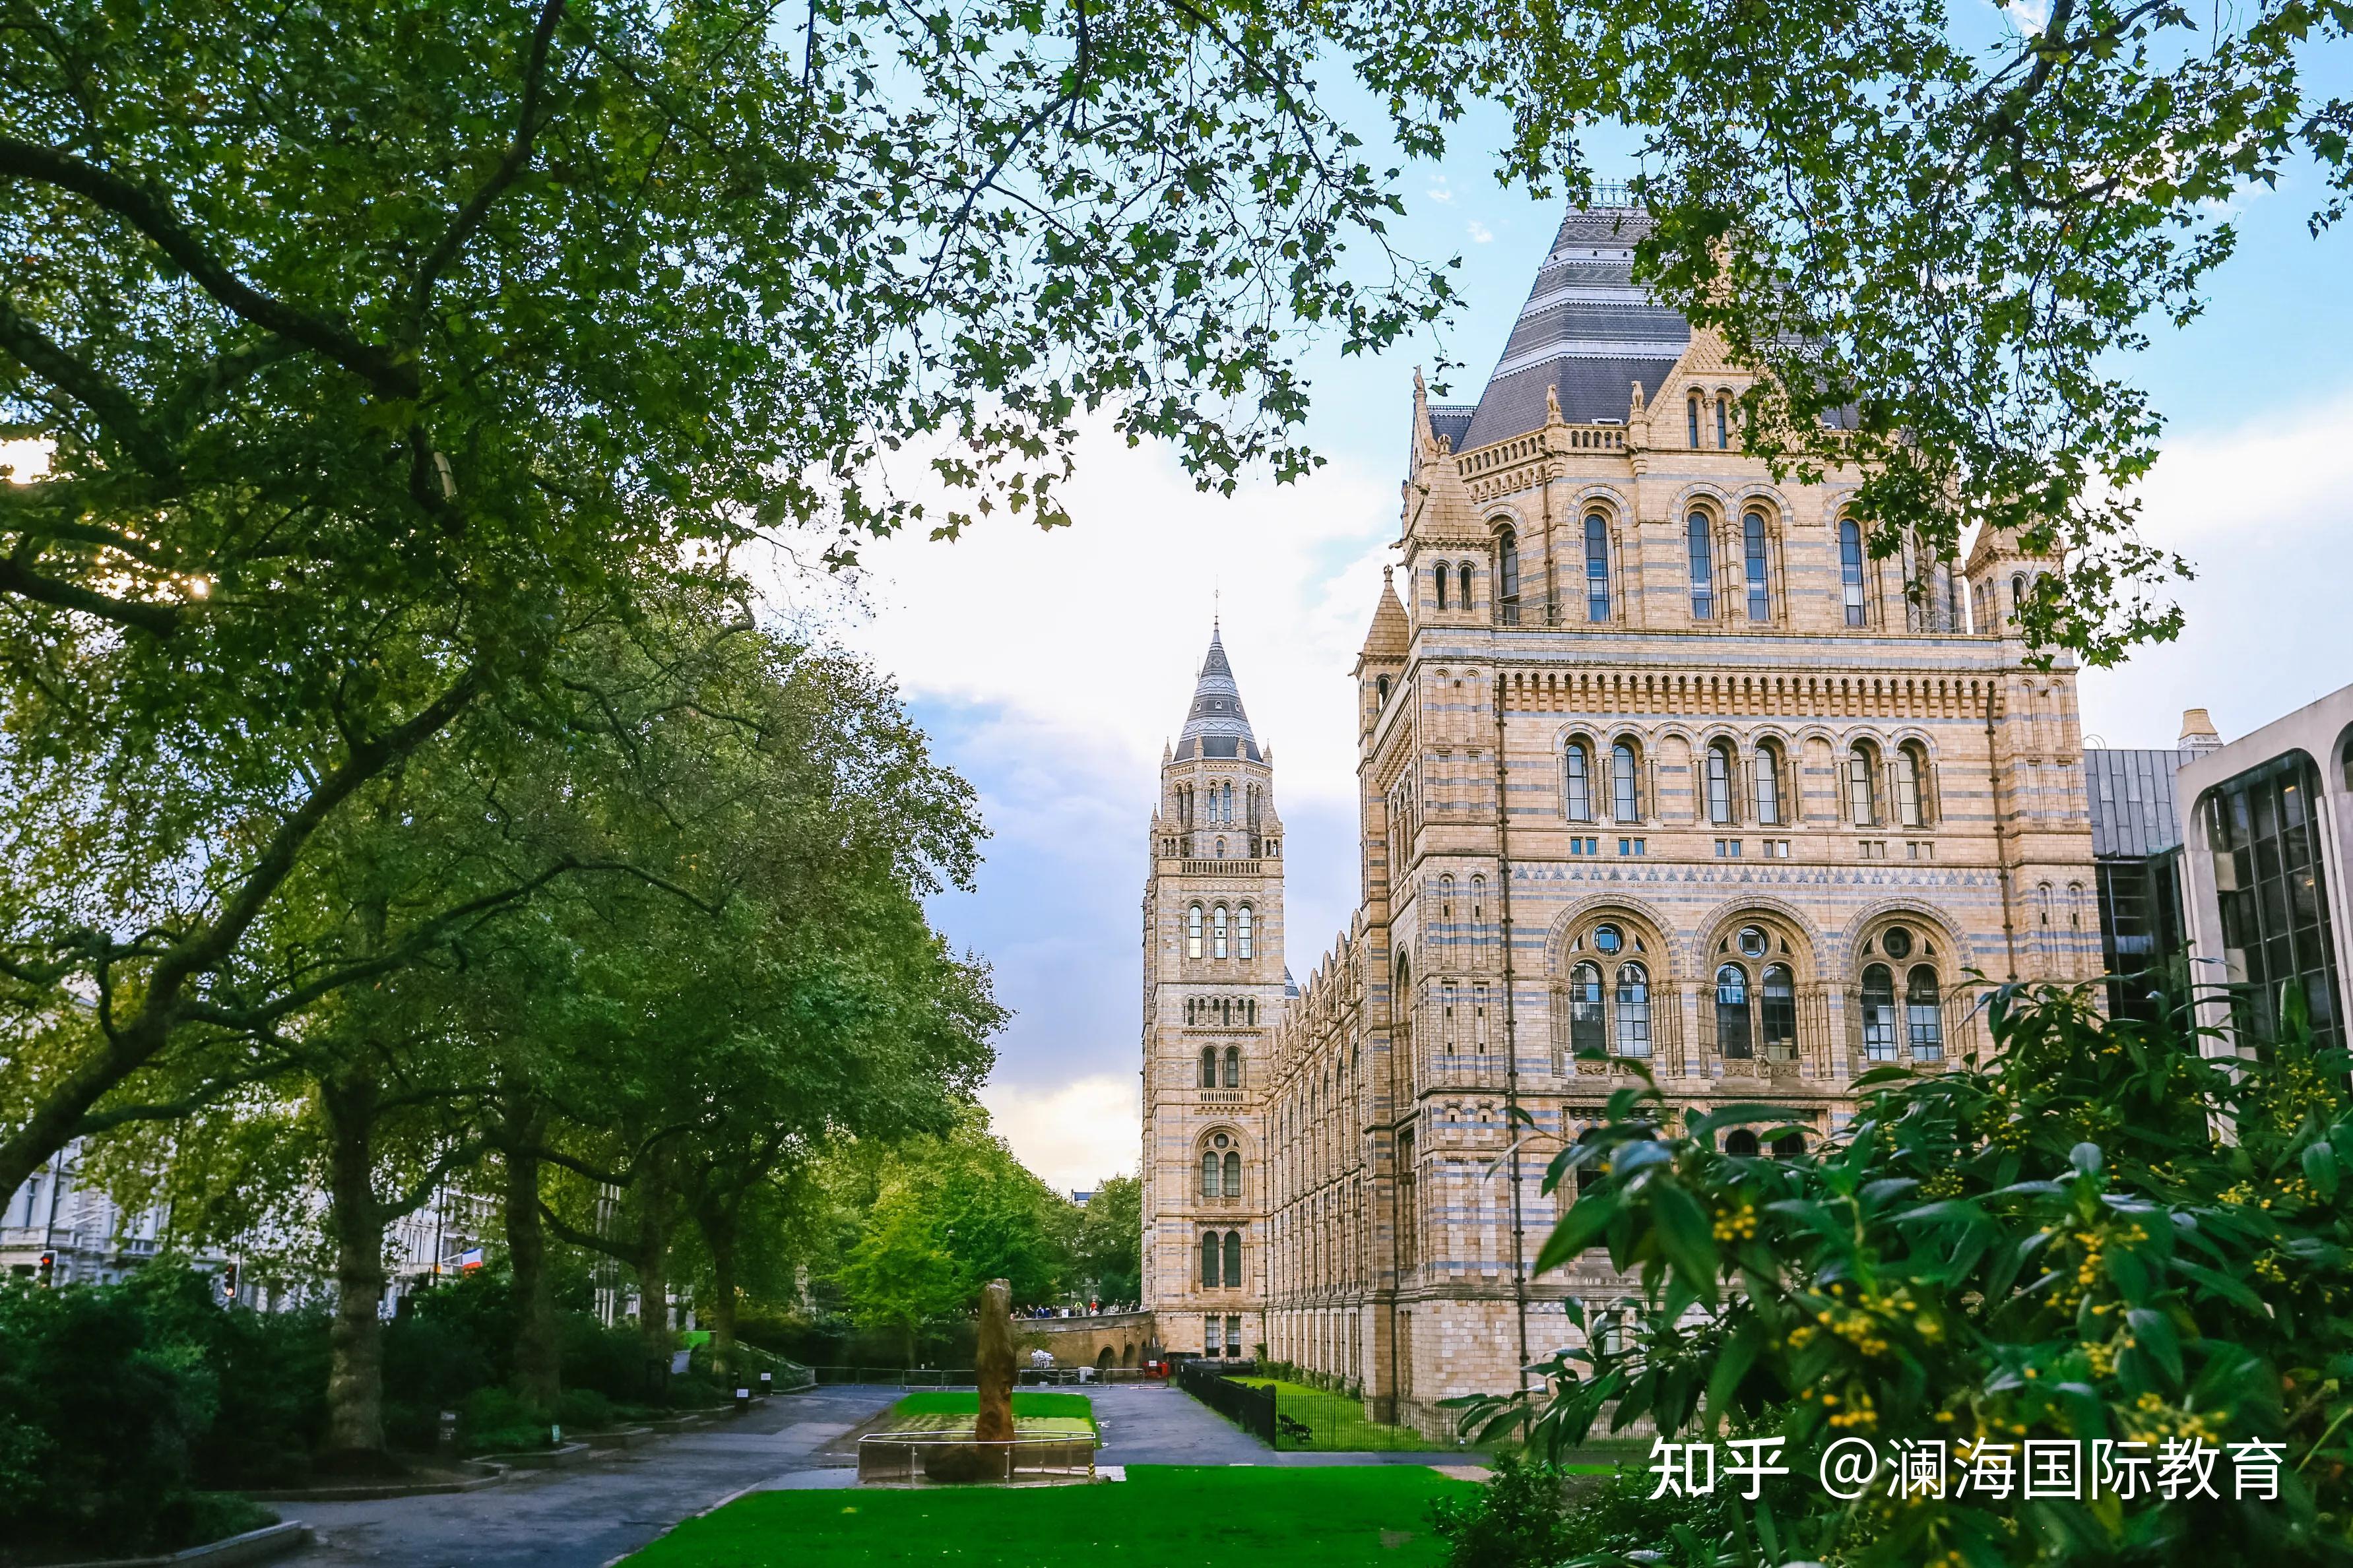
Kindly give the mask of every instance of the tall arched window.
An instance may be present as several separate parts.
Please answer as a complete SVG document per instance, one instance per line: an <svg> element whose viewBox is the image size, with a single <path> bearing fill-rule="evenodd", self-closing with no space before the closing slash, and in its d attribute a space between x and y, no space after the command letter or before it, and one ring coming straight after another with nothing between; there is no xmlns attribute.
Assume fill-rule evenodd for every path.
<svg viewBox="0 0 2353 1568"><path fill-rule="evenodd" d="M1891 1061L1897 1058L1897 1043L1893 971L1885 964L1873 963L1862 971L1861 994L1862 1016L1865 1057L1872 1061Z"/></svg>
<svg viewBox="0 0 2353 1568"><path fill-rule="evenodd" d="M1204 1047L1200 1053L1198 1087L1206 1089L1217 1087L1216 1054L1214 1047Z"/></svg>
<svg viewBox="0 0 2353 1568"><path fill-rule="evenodd" d="M1906 827L1921 827L1926 824L1926 762L1924 751L1915 742L1899 747L1895 771L1896 803L1899 821Z"/></svg>
<svg viewBox="0 0 2353 1568"><path fill-rule="evenodd" d="M1607 1047L1601 972L1592 962L1580 962L1571 969L1569 994L1569 1039L1572 1055L1605 1054Z"/></svg>
<svg viewBox="0 0 2353 1568"><path fill-rule="evenodd" d="M1215 1198L1220 1195L1221 1188L1219 1154L1214 1151L1205 1151L1201 1157L1200 1195L1205 1198Z"/></svg>
<svg viewBox="0 0 2353 1568"><path fill-rule="evenodd" d="M1589 748L1584 741L1572 739L1564 752L1563 800L1565 816L1571 821L1583 822L1592 820L1591 759Z"/></svg>
<svg viewBox="0 0 2353 1568"><path fill-rule="evenodd" d="M1728 742L1717 742L1708 747L1705 762L1706 804L1709 822L1718 825L1729 824L1733 819L1734 778L1736 770L1733 751Z"/></svg>
<svg viewBox="0 0 2353 1568"><path fill-rule="evenodd" d="M1237 917L1237 939L1239 957L1245 960L1251 959L1254 955L1253 915L1251 906L1245 904L1239 907Z"/></svg>
<svg viewBox="0 0 2353 1568"><path fill-rule="evenodd" d="M1223 960L1229 956L1228 910L1221 904L1213 910L1211 918L1212 954L1215 959Z"/></svg>
<svg viewBox="0 0 2353 1568"><path fill-rule="evenodd" d="M1754 793L1757 821L1762 826L1779 826L1782 821L1780 778L1782 754L1778 743L1768 741L1759 743L1754 764Z"/></svg>
<svg viewBox="0 0 2353 1568"><path fill-rule="evenodd" d="M1636 753L1630 742L1620 741L1612 746L1612 797L1614 820L1627 825L1641 821L1641 796Z"/></svg>
<svg viewBox="0 0 2353 1568"><path fill-rule="evenodd" d="M1618 973L1616 993L1616 1028L1618 1055L1645 1058L1651 1055L1651 1007L1646 970L1641 963L1630 962L1621 965Z"/></svg>
<svg viewBox="0 0 2353 1568"><path fill-rule="evenodd" d="M1768 964L1762 975L1759 1012L1763 1054L1767 1059L1788 1061L1796 1059L1796 1014L1793 973L1786 964Z"/></svg>
<svg viewBox="0 0 2353 1568"><path fill-rule="evenodd" d="M1691 583L1691 603L1693 617L1697 621L1710 621L1715 615L1713 554L1710 518L1704 511L1694 510L1690 513L1687 524L1687 545Z"/></svg>
<svg viewBox="0 0 2353 1568"><path fill-rule="evenodd" d="M1514 624L1520 595L1520 566L1515 534L1510 527L1499 529L1495 536L1496 563L1495 580L1493 588L1499 618Z"/></svg>
<svg viewBox="0 0 2353 1568"><path fill-rule="evenodd" d="M1459 934L1454 922L1455 881L1451 875L1442 875L1438 881L1439 910L1436 927L1430 933L1434 945L1442 952L1459 942Z"/></svg>
<svg viewBox="0 0 2353 1568"><path fill-rule="evenodd" d="M1473 571L1472 563L1466 561L1460 563L1458 568L1459 603L1461 608L1467 611L1472 607L1473 600L1472 587Z"/></svg>
<svg viewBox="0 0 2353 1568"><path fill-rule="evenodd" d="M1921 1061L1940 1060L1942 1056L1941 998L1938 978L1933 967L1925 963L1913 966L1907 976L1906 1003L1908 1044L1914 1059Z"/></svg>
<svg viewBox="0 0 2353 1568"><path fill-rule="evenodd" d="M1376 686L1377 702L1385 704L1390 689L1390 679L1387 674L1377 676Z"/></svg>
<svg viewBox="0 0 2353 1568"><path fill-rule="evenodd" d="M2012 621L2022 626L2028 596L2028 578L2024 574L2013 575L2011 582Z"/></svg>
<svg viewBox="0 0 2353 1568"><path fill-rule="evenodd" d="M1738 1157L1756 1157L1761 1152L1757 1134L1751 1129L1740 1128L1732 1131L1726 1134L1723 1150L1727 1155Z"/></svg>
<svg viewBox="0 0 2353 1568"><path fill-rule="evenodd" d="M1853 825L1859 826L1877 826L1879 819L1876 789L1877 757L1873 748L1866 744L1858 744L1849 755L1847 771L1850 816Z"/></svg>
<svg viewBox="0 0 2353 1568"><path fill-rule="evenodd" d="M1746 972L1737 963L1721 964L1715 975L1717 1038L1719 1054L1725 1059L1750 1059L1754 1055Z"/></svg>
<svg viewBox="0 0 2353 1568"><path fill-rule="evenodd" d="M1224 1275L1229 1288L1239 1288L1243 1284L1242 1256L1242 1238L1239 1231L1228 1231L1225 1235L1223 1247Z"/></svg>
<svg viewBox="0 0 2353 1568"><path fill-rule="evenodd" d="M1747 619L1754 624L1770 620L1770 601L1766 520L1762 512L1751 510L1743 518L1743 541Z"/></svg>
<svg viewBox="0 0 2353 1568"><path fill-rule="evenodd" d="M1238 1152L1229 1151L1223 1155L1223 1195L1229 1198L1240 1198L1242 1194L1241 1159Z"/></svg>
<svg viewBox="0 0 2353 1568"><path fill-rule="evenodd" d="M1695 392L1687 398L1687 420L1689 446L1696 450L1701 445L1700 425L1702 400Z"/></svg>
<svg viewBox="0 0 2353 1568"><path fill-rule="evenodd" d="M1728 395L1719 393L1715 402L1715 424L1718 449L1728 449L1729 402Z"/></svg>
<svg viewBox="0 0 2353 1568"><path fill-rule="evenodd" d="M1840 555L1845 624L1852 628L1863 626L1866 621L1863 591L1863 560L1862 538L1859 524L1852 519L1842 519L1839 525Z"/></svg>
<svg viewBox="0 0 2353 1568"><path fill-rule="evenodd" d="M1221 1286L1220 1267L1221 1251L1218 1232L1208 1231L1202 1234L1200 1250L1200 1277L1202 1288L1216 1289Z"/></svg>
<svg viewBox="0 0 2353 1568"><path fill-rule="evenodd" d="M1448 565L1441 562L1434 569L1432 574L1435 596L1435 608L1440 612L1449 609L1450 573Z"/></svg>
<svg viewBox="0 0 2353 1568"><path fill-rule="evenodd" d="M1604 623L1610 619L1610 588L1608 525L1605 518L1599 513L1588 514L1585 523L1585 547L1588 622Z"/></svg>
<svg viewBox="0 0 2353 1568"><path fill-rule="evenodd" d="M1199 904L1193 904L1187 911L1187 957L1198 960L1203 956L1203 909Z"/></svg>
<svg viewBox="0 0 2353 1568"><path fill-rule="evenodd" d="M1229 1089L1238 1089L1241 1087L1241 1060L1239 1047L1229 1047L1225 1049L1224 1061L1223 1087Z"/></svg>

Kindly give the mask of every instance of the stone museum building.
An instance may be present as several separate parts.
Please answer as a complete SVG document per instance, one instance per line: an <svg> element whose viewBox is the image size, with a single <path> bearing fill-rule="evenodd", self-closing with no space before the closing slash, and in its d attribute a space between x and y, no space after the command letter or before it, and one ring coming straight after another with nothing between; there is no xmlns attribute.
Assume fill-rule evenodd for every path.
<svg viewBox="0 0 2353 1568"><path fill-rule="evenodd" d="M1477 403L1442 407L1414 385L1396 560L1356 663L1361 899L1351 922L1294 986L1285 972L1282 843L1271 753L1252 731L1222 641L1214 634L1187 721L1164 760L1143 909L1145 1303L1171 1352L1271 1356L1360 1390L1375 1414L1443 1431L1446 1397L1514 1387L1521 1364L1571 1342L1562 1300L1611 1289L1587 1262L1536 1277L1528 1268L1557 1215L1542 1173L1641 1066L1681 1109L1765 1099L1787 1108L1775 1145L1809 1146L1851 1113L1854 1079L1888 1063L1935 1068L1984 1045L1972 976L2084 979L2104 969L2091 826L2073 667L2032 668L2010 612L2042 563L1991 536L1961 562L1869 554L1848 476L1783 485L1738 448L1742 368L1630 281L1639 210L1570 213Z"/></svg>

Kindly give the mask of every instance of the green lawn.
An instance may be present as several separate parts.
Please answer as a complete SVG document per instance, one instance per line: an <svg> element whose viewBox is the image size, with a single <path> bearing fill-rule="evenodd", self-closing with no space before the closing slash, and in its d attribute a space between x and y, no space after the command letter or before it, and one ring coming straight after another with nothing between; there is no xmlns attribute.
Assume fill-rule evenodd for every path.
<svg viewBox="0 0 2353 1568"><path fill-rule="evenodd" d="M1419 1467L1293 1468L1134 1466L1124 1482L1059 1487L761 1491L682 1525L626 1561L635 1568L840 1568L867 1564L923 1564L931 1568L1199 1568L1263 1564L1270 1568L1427 1568L1443 1562L1442 1543L1429 1525L1430 1500L1470 1487Z"/></svg>
<svg viewBox="0 0 2353 1568"><path fill-rule="evenodd" d="M1059 1436L1084 1431L1099 1434L1091 1402L1085 1394L1018 1390L1012 1394L1012 1409L1018 1429L1023 1436ZM933 1423L923 1418L977 1416L977 1391L939 1390L911 1393L890 1407L892 1430L928 1429Z"/></svg>
<svg viewBox="0 0 2353 1568"><path fill-rule="evenodd" d="M1278 1449L1337 1452L1366 1451L1426 1452L1444 1449L1453 1446L1433 1439L1412 1428L1373 1422L1365 1417L1361 1402L1292 1382L1248 1376L1233 1380L1252 1386L1275 1390L1278 1417L1286 1417L1308 1427L1305 1438L1279 1428Z"/></svg>

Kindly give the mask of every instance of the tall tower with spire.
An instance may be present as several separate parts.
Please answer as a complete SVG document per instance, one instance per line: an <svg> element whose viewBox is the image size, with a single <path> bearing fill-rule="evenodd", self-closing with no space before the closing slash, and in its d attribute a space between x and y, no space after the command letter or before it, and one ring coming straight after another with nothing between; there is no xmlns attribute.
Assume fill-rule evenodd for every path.
<svg viewBox="0 0 2353 1568"><path fill-rule="evenodd" d="M1143 1142L1144 1306L1155 1313L1155 1334L1168 1352L1225 1357L1252 1355L1264 1340L1269 1136L1264 1106L1271 1066L1267 1047L1284 1004L1282 826L1273 803L1271 752L1262 752L1251 730L1221 637L1214 627L1184 727L1162 758L1159 801L1151 821L1144 900Z"/></svg>

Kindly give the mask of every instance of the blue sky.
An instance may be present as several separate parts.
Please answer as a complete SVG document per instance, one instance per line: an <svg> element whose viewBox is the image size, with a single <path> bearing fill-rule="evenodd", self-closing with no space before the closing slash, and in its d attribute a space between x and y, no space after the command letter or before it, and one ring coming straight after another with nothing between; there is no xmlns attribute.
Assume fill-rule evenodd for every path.
<svg viewBox="0 0 2353 1568"><path fill-rule="evenodd" d="M1217 598L1239 683L1260 740L1275 752L1277 804L1286 821L1291 968L1305 974L1347 916L1357 889L1348 668L1375 604L1386 542L1395 537L1413 368L1438 357L1428 337L1368 362L1311 352L1316 397L1305 435L1329 463L1301 486L1250 481L1231 499L1196 495L1166 453L1093 440L1069 495L1078 526L1049 535L1002 521L949 545L898 540L870 554L870 616L842 623L841 635L895 676L944 756L976 782L994 836L976 891L937 900L934 917L954 940L987 956L1014 1016L987 1100L1020 1154L1057 1185L1080 1186L1135 1165L1140 1005L1139 903L1159 747L1179 726ZM2189 555L2200 575L2180 592L2191 623L2181 642L2082 679L2086 731L2111 745L2170 745L2184 706L2207 706L2230 737L2353 680L2342 585L2353 571L2353 234L2307 235L2318 182L2304 173L2242 206L2240 252L2213 280L2211 309L2185 331L2165 329L2132 368L2169 419L2167 454L2145 493L2148 534ZM1401 247L1426 258L1460 254L1466 305L1448 330L1461 401L1476 397L1558 221L1558 207L1499 190L1486 170L1497 127L1472 121L1445 164L1407 170Z"/></svg>

